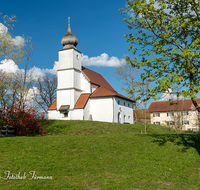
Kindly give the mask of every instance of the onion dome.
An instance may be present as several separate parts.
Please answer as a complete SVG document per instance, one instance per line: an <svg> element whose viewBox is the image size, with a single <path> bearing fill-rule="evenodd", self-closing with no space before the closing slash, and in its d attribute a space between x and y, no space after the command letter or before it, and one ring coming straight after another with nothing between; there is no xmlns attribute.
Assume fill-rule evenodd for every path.
<svg viewBox="0 0 200 190"><path fill-rule="evenodd" d="M61 41L61 44L64 46L63 49L76 49L77 51L76 45L78 44L78 40L77 37L72 34L70 26L70 17L68 17L68 29L67 34L64 35Z"/></svg>

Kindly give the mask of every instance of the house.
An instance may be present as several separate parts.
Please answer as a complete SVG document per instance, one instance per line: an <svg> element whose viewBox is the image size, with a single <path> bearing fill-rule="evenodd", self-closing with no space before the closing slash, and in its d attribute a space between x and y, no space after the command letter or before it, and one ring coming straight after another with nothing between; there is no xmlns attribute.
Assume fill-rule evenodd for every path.
<svg viewBox="0 0 200 190"><path fill-rule="evenodd" d="M191 130L195 131L199 130L199 117L200 113L196 110L191 100L179 100L171 102L167 101L152 102L150 105L148 109L150 113L150 116L151 124L155 124L162 125L170 126L177 129L187 130ZM200 99L199 99L195 101L199 104L200 104Z"/></svg>
<svg viewBox="0 0 200 190"><path fill-rule="evenodd" d="M57 71L57 78L58 82L57 89L57 98L53 104L49 107L48 112L48 119L73 120L89 120L110 122L127 123L133 123L133 105L134 101L118 93L106 80L103 76L81 65L81 52L75 47L78 43L78 39L72 34L70 26L70 22L68 22L68 30L66 35L62 38L61 42L64 48L58 52L59 56L59 67Z"/></svg>

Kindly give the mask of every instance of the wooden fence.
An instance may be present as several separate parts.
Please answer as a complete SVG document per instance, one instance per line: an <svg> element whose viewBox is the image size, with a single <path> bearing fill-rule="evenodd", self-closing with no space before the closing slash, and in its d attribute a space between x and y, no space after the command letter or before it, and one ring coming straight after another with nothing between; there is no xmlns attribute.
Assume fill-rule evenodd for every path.
<svg viewBox="0 0 200 190"><path fill-rule="evenodd" d="M12 126L7 126L9 125L5 126L0 126L0 137L10 136L14 136L14 127Z"/></svg>

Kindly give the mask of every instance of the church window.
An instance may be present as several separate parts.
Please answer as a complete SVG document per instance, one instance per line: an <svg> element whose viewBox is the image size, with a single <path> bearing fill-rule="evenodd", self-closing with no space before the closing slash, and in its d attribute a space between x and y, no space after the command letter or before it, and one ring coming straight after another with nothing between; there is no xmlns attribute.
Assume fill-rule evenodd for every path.
<svg viewBox="0 0 200 190"><path fill-rule="evenodd" d="M118 99L118 104L120 104L120 101Z"/></svg>
<svg viewBox="0 0 200 190"><path fill-rule="evenodd" d="M64 117L68 117L68 112L64 112L63 115L64 113Z"/></svg>

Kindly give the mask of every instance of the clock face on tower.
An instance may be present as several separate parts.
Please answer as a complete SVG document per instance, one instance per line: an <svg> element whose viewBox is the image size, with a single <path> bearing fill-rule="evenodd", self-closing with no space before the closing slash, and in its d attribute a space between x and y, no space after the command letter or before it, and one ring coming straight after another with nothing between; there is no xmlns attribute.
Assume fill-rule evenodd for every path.
<svg viewBox="0 0 200 190"><path fill-rule="evenodd" d="M76 56L77 61L78 59L79 61L79 57L80 58L78 54Z"/></svg>

